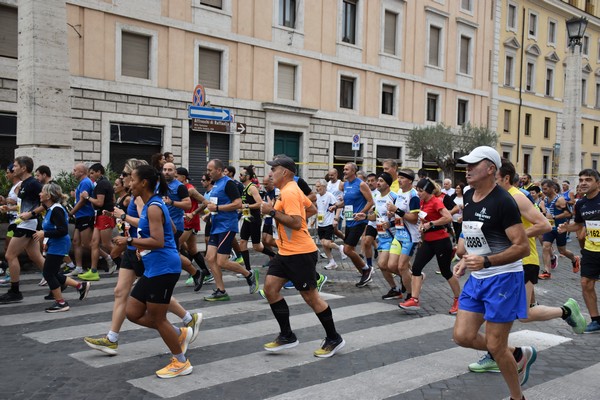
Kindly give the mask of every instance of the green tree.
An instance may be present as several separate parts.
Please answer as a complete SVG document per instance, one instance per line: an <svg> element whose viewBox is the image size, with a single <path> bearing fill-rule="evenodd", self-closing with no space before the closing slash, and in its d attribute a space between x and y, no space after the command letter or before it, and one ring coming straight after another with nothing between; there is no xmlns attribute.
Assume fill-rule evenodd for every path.
<svg viewBox="0 0 600 400"><path fill-rule="evenodd" d="M418 158L422 156L424 160L435 162L439 168L443 171L444 176L449 178L454 179L454 171L457 161L454 156L455 151L461 155L469 153L473 148L484 145L488 146L495 147L497 142L497 134L484 127L474 127L469 124L465 124L456 133L452 128L440 123L434 126L428 126L416 128L409 132L407 143L410 158Z"/></svg>

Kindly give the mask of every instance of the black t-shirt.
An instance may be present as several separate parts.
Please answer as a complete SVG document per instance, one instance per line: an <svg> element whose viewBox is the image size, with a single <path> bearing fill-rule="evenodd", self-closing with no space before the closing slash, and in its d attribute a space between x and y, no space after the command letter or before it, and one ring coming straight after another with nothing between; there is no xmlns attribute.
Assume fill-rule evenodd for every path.
<svg viewBox="0 0 600 400"><path fill-rule="evenodd" d="M298 178L298 179L297 183L302 192L307 196L309 196L310 195L312 191L310 187L307 183L303 178Z"/></svg>
<svg viewBox="0 0 600 400"><path fill-rule="evenodd" d="M112 185L105 176L101 176L97 181L93 192L92 197L96 199L98 195L104 195L104 203L102 207L98 207L94 206L94 208L97 212L97 215L101 215L103 210L112 211L114 208L114 190Z"/></svg>
<svg viewBox="0 0 600 400"><path fill-rule="evenodd" d="M225 188L225 192L232 202L241 197L242 193L239 189L237 185L236 181L230 180L226 183ZM242 190L243 192L243 187Z"/></svg>
<svg viewBox="0 0 600 400"><path fill-rule="evenodd" d="M484 222L481 229L490 248L492 254L497 254L509 248L512 244L505 232L506 229L514 225L521 223L521 216L517 205L513 197L504 189L496 185L496 186L484 199L478 202L474 202L472 198L475 190L470 190L464 194L463 226L464 228L465 222L472 221Z"/></svg>
<svg viewBox="0 0 600 400"><path fill-rule="evenodd" d="M17 196L21 199L20 211L21 213L28 212L32 211L40 205L40 199L39 195L42 189L43 185L37 180L31 176L21 183L20 189Z"/></svg>

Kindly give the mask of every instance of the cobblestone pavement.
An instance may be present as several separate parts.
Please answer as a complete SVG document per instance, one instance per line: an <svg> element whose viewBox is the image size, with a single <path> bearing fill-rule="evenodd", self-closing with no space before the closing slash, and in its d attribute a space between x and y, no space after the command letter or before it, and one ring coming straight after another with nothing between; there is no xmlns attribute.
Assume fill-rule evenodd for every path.
<svg viewBox="0 0 600 400"><path fill-rule="evenodd" d="M380 297L388 291L380 272L376 273L372 284L360 290L354 286L360 277L347 260L336 270L330 272L322 294L332 307L337 328L347 342L345 349L331 359L317 359L311 354L320 344L324 334L318 320L294 290L285 291L292 315L292 326L302 344L281 354L267 354L261 347L279 331L267 303L257 295L249 295L245 281L230 275L226 277L226 286L232 297L231 302L207 303L201 299L215 286L208 285L198 294L184 284L183 276L174 293L189 311L203 311L205 319L199 336L187 352L195 370L190 376L167 380L157 379L153 373L168 362L167 349L155 332L126 322L120 336L119 356L109 357L85 346L82 337L105 334L109 327L115 277L104 276L92 285L89 298L81 303L72 288L64 294L72 309L67 313L45 314L47 288L38 287L39 274L25 274L21 285L26 299L18 304L0 306L1 350L4 359L2 399L146 399L169 398L262 399L267 398L296 399L304 398L419 399L503 399L509 394L500 375L468 373L467 364L477 360L482 354L457 347L452 340L453 317L448 314L452 293L433 262L424 269L427 275L422 294L422 311L408 312L399 309L396 301L383 301ZM511 344L536 344L540 353L525 387L527 399L597 399L600 386L598 378L600 335L575 335L561 319L543 322L515 323ZM586 313L581 296L578 275L572 273L569 260L561 257L551 279L537 284L537 297L540 304L559 306L569 297L575 298ZM263 255L253 256L252 260L264 280ZM319 269L324 273L325 260L319 259ZM578 254L577 243L567 245Z"/></svg>

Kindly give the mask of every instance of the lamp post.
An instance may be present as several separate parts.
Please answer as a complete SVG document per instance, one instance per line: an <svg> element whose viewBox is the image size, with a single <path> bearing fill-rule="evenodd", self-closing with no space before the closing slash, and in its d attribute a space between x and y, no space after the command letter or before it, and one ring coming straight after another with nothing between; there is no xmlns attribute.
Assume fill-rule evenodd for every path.
<svg viewBox="0 0 600 400"><path fill-rule="evenodd" d="M587 19L583 17L574 17L565 22L569 39L568 54L566 60L566 74L562 131L560 136L557 135L557 146L559 150L558 173L561 180L575 181L581 168L581 146L582 134L581 130L582 84L582 67L581 52L582 40L587 24Z"/></svg>

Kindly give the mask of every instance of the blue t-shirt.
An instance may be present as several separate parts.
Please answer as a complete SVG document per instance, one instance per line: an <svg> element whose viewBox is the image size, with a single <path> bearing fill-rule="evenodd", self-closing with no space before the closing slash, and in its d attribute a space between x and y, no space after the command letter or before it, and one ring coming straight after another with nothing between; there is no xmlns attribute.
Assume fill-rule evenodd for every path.
<svg viewBox="0 0 600 400"><path fill-rule="evenodd" d="M344 181L344 212L345 214L348 206L352 206L352 213L355 214L363 210L367 203L367 200L364 196L360 190L360 186L363 181L356 177L353 181ZM346 218L346 215L344 215L346 222L346 227L351 227L366 224L367 220L356 221L351 218Z"/></svg>
<svg viewBox="0 0 600 400"><path fill-rule="evenodd" d="M94 190L94 185L92 181L89 177L85 177L78 185L75 192L75 199L76 203L80 201L80 196L83 191L87 191L91 195ZM95 212L92 204L88 201L86 201L84 206L79 209L75 214L75 218L94 216Z"/></svg>
<svg viewBox="0 0 600 400"><path fill-rule="evenodd" d="M48 238L47 245L47 254L64 256L69 253L71 242L68 232L68 212L59 204L55 202L47 211L42 223L42 228L44 232L44 236Z"/></svg>
<svg viewBox="0 0 600 400"><path fill-rule="evenodd" d="M174 180L168 183L168 197L173 201L180 201L184 198L189 197L189 194L185 195L188 191L186 187L178 180L174 179ZM170 204L167 207L170 216L178 231L184 231L184 210L180 208Z"/></svg>
<svg viewBox="0 0 600 400"><path fill-rule="evenodd" d="M161 208L164 216L163 228L164 234L164 247L156 249L140 251L145 268L144 276L151 278L156 276L174 273L181 273L181 262L175 241L168 210L161 197L157 195L153 195L143 207L138 226L138 235L141 239L150 237L150 230L148 217L147 213L150 206L157 206Z"/></svg>
<svg viewBox="0 0 600 400"><path fill-rule="evenodd" d="M215 181L213 187L210 192L210 201L217 197L217 205L220 206L230 204L240 196L239 192L233 181L229 177L225 176ZM211 235L227 232L239 232L238 221L238 212L234 210L232 211L218 211L216 214L212 215L212 222Z"/></svg>

